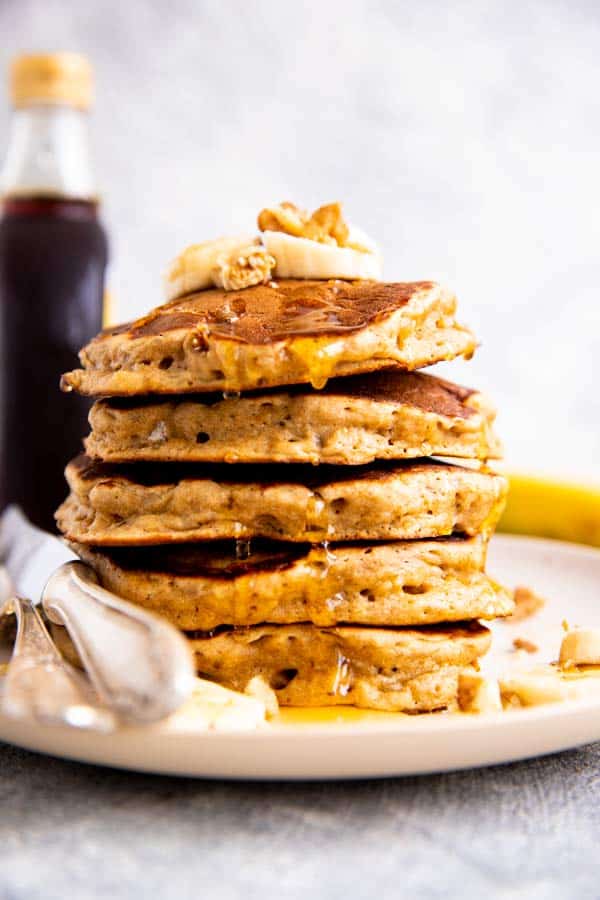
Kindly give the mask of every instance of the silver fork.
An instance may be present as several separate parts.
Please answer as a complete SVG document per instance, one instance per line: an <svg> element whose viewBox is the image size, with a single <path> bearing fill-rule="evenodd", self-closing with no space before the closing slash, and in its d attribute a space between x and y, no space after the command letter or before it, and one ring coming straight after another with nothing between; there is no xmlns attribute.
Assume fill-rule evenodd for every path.
<svg viewBox="0 0 600 900"><path fill-rule="evenodd" d="M17 633L11 657L1 690L1 708L6 715L19 718L31 718L50 724L64 724L74 727L109 732L116 727L116 719L111 711L99 705L93 691L82 675L65 661L54 644L36 608L26 599L12 594L0 609L0 616L14 611L17 619Z"/></svg>

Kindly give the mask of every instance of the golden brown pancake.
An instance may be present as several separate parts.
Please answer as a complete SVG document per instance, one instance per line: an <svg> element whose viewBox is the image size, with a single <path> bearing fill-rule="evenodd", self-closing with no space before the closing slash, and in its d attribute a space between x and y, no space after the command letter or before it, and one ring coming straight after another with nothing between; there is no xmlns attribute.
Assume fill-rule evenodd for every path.
<svg viewBox="0 0 600 900"><path fill-rule="evenodd" d="M89 456L113 462L152 461L174 462L300 462L359 465L378 459L418 458L433 455L468 458L497 458L502 450L492 428L495 411L489 400L477 392L422 373L389 370L329 381L319 393L305 386L223 398L223 394L187 395L182 397L118 398L96 401L90 415L92 431L85 444Z"/></svg>
<svg viewBox="0 0 600 900"><path fill-rule="evenodd" d="M82 455L68 465L65 473L72 492L56 514L60 530L72 541L97 545L141 545L258 537L295 542L398 540L435 537L458 532L470 535L492 532L504 507L508 482L500 475L427 460L412 462L379 462L367 467L291 465L155 465L142 463L122 466L94 462Z"/></svg>
<svg viewBox="0 0 600 900"><path fill-rule="evenodd" d="M199 629L206 631L223 624L245 626L265 622L283 624L310 622L322 626L354 621L369 625L417 625L503 616L512 613L513 603L509 593L484 575L486 542L479 537L369 544L331 545L327 548L254 541L249 547L229 544L168 545L149 548L93 548L72 543L74 551L95 570L104 588L163 616L183 630Z"/></svg>
<svg viewBox="0 0 600 900"><path fill-rule="evenodd" d="M259 675L275 690L280 704L286 706L307 706L352 705L359 707L402 711L411 713L455 708L457 703L457 684L460 671L477 663L490 647L491 633L477 622L455 626L431 626L418 629L389 629L349 626L322 628L312 625L261 625L246 629L222 631L211 637L189 635L195 655L198 674L237 690L243 690L252 677Z"/></svg>
<svg viewBox="0 0 600 900"><path fill-rule="evenodd" d="M477 346L473 334L454 320L456 300L452 294L433 282L400 283L284 280L237 291L207 290L166 303L141 319L101 333L79 354L83 368L63 376L63 388L91 395L122 395L238 391L307 382L320 389L330 377L363 373L390 367L412 370L461 355L469 357Z"/></svg>
<svg viewBox="0 0 600 900"><path fill-rule="evenodd" d="M213 633L188 632L187 637L195 656L198 675L243 692L251 679L258 675L274 689L280 705L308 707L343 705L410 713L456 710L459 673L471 670L490 647L490 631L477 623L462 623L454 626L432 626L415 629L390 629L349 626L322 628L312 625L262 625L237 630L217 629ZM53 638L65 657L75 665L82 665L65 628L50 624Z"/></svg>

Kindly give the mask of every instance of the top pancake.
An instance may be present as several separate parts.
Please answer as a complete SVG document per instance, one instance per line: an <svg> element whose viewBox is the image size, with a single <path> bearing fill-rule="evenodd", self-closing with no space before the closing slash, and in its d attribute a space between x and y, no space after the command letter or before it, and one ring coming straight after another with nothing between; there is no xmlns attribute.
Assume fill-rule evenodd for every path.
<svg viewBox="0 0 600 900"><path fill-rule="evenodd" d="M305 382L321 389L330 377L362 373L392 367L410 370L475 352L476 343L473 334L454 320L456 301L454 295L433 282L401 283L285 280L238 291L207 290L169 302L135 322L101 332L79 354L83 368L63 375L62 388L90 395L124 396L153 393L160 394L251 390Z"/></svg>

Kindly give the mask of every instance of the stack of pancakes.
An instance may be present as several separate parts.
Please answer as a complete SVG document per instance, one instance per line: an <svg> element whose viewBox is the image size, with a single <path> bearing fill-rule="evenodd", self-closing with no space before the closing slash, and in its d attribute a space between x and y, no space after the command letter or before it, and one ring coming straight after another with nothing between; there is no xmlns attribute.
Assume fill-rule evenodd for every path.
<svg viewBox="0 0 600 900"><path fill-rule="evenodd" d="M501 452L492 430L494 411L479 393L412 370L475 351L475 337L454 319L456 299L436 284L284 280L237 291L209 289L171 301L137 322L101 333L81 352L82 368L64 376L62 387L96 397L85 454L67 466L70 495L57 513L58 525L82 559L93 567L104 587L164 616L188 634L200 674L240 691L258 674L272 687L283 705L315 706L341 704L416 712L455 707L459 672L476 664L490 645L490 632L478 621L511 613L512 599L484 573L487 543L504 506L506 481L483 464ZM440 461L442 456L471 460L468 466Z"/></svg>

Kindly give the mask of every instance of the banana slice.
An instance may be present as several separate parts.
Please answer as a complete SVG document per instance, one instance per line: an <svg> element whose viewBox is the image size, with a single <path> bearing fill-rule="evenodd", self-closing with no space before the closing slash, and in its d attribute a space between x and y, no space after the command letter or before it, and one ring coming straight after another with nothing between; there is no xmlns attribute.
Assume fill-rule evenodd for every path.
<svg viewBox="0 0 600 900"><path fill-rule="evenodd" d="M380 251L375 241L361 229L349 223L348 226L348 235L346 241L345 246L363 252L371 253L377 256L381 259Z"/></svg>
<svg viewBox="0 0 600 900"><path fill-rule="evenodd" d="M598 698L599 680L597 675L584 673L572 675L568 670L563 672L552 665L541 665L532 669L509 674L500 678L500 691L504 709L522 706L527 707L574 700Z"/></svg>
<svg viewBox="0 0 600 900"><path fill-rule="evenodd" d="M233 691L213 682L196 677L190 699L169 719L169 726L171 730L189 729L190 725L200 731L234 731L253 730L264 726L267 714L265 703L260 698Z"/></svg>
<svg viewBox="0 0 600 900"><path fill-rule="evenodd" d="M227 237L189 246L173 260L164 277L165 293L167 300L172 300L189 293L215 287L223 287L228 290L239 289L268 281L275 263L254 235Z"/></svg>
<svg viewBox="0 0 600 900"><path fill-rule="evenodd" d="M517 706L535 706L564 701L574 693L573 687L565 682L556 671L549 666L540 666L535 669L519 672L500 678L500 690L503 703L506 707Z"/></svg>
<svg viewBox="0 0 600 900"><path fill-rule="evenodd" d="M268 252L276 261L275 276L281 278L316 279L326 279L337 278L347 280L379 280L382 275L381 256L367 249L361 250L319 242L274 231L264 231L262 235L262 241ZM367 237L355 231L357 241L364 247L363 240Z"/></svg>
<svg viewBox="0 0 600 900"><path fill-rule="evenodd" d="M460 711L481 714L502 711L502 706L498 681L484 677L481 673L465 671L459 674L458 685L458 700Z"/></svg>
<svg viewBox="0 0 600 900"><path fill-rule="evenodd" d="M595 628L569 630L563 638L560 649L559 662L560 666L564 668L582 665L600 665L600 629Z"/></svg>
<svg viewBox="0 0 600 900"><path fill-rule="evenodd" d="M267 718L273 718L277 716L279 712L279 705L276 693L265 680L261 675L256 675L247 683L244 694L255 698L264 704Z"/></svg>

